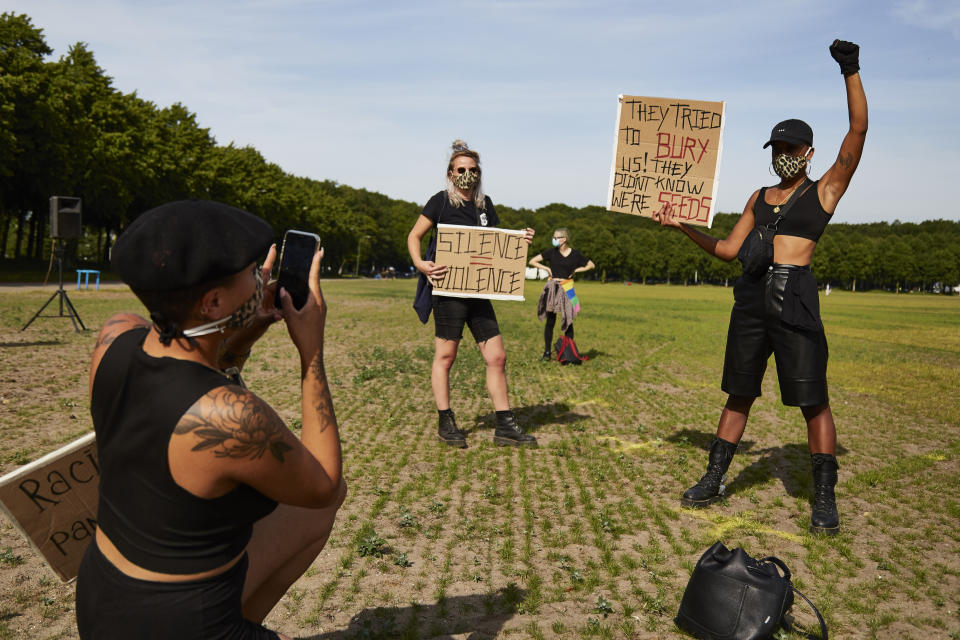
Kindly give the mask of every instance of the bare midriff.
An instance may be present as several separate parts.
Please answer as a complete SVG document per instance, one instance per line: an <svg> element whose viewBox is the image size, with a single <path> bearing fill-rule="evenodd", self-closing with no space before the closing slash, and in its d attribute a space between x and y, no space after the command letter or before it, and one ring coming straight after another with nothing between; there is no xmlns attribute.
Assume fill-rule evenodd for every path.
<svg viewBox="0 0 960 640"><path fill-rule="evenodd" d="M801 266L805 266L810 264L817 243L806 238L778 234L774 238L774 263L781 264L788 264Z"/></svg>
<svg viewBox="0 0 960 640"><path fill-rule="evenodd" d="M104 556L119 570L126 575L133 578L148 581L172 583L206 579L223 573L235 565L243 557L243 552L221 567L202 572L190 574L168 574L145 569L131 562L123 556L102 530L97 529L95 542Z"/></svg>

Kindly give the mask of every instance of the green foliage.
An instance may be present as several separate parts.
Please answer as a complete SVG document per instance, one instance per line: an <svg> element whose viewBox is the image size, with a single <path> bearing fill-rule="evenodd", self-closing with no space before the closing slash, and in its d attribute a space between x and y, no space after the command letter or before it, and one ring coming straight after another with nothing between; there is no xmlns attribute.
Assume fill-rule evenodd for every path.
<svg viewBox="0 0 960 640"><path fill-rule="evenodd" d="M140 213L166 201L192 197L211 198L246 209L269 220L278 236L290 227L319 233L325 249L325 275L371 274L391 265L407 273L411 264L405 240L421 209L419 205L330 181L293 176L264 158L254 147L218 146L210 130L199 127L196 115L179 102L163 108L132 94L121 94L84 44L76 43L57 61L44 59L53 52L27 15L0 14L0 258L32 258L39 261L50 256L43 215L48 197L55 193L82 197L86 235L78 242L67 242L67 269L80 260L105 265L113 238ZM713 259L678 232L661 229L649 219L609 212L600 206L572 207L554 202L534 211L496 205L504 228L533 227L538 232L530 251L531 256L549 247L552 229L563 226L570 230L571 243L594 261L598 268L585 276L589 279L646 282L730 284L740 273L739 263ZM960 222L937 220L919 223L830 224L812 261L818 280L848 289L935 290L960 283ZM737 222L738 214L718 213L708 233L724 238ZM369 368L355 379L356 384L396 373L390 368Z"/></svg>
<svg viewBox="0 0 960 640"><path fill-rule="evenodd" d="M357 545L357 554L364 557L370 556L380 558L385 554L386 541L374 532L372 532L360 540Z"/></svg>
<svg viewBox="0 0 960 640"><path fill-rule="evenodd" d="M11 547L6 547L0 554L0 563L6 566L15 567L24 563L22 556L15 554Z"/></svg>

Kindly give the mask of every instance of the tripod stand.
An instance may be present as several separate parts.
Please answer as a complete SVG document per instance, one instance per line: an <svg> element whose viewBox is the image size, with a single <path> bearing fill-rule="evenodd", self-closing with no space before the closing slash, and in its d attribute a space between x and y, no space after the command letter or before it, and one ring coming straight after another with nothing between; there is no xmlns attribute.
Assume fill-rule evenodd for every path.
<svg viewBox="0 0 960 640"><path fill-rule="evenodd" d="M58 264L59 278L59 288L22 328L23 332L33 321L39 317L70 317L76 332L86 328L70 300L66 292L63 288L63 244L62 240L58 238L54 251L54 257ZM41 316L41 314L52 301L59 296L59 315L55 315ZM65 303L67 308L68 312L64 314L64 309Z"/></svg>

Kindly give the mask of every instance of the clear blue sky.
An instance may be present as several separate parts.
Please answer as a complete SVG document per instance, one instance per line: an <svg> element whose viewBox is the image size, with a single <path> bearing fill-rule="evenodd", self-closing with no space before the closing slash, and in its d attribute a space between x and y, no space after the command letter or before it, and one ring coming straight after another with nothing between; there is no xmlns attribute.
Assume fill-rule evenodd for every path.
<svg viewBox="0 0 960 640"><path fill-rule="evenodd" d="M719 211L739 212L755 187L776 182L768 171L770 154L761 148L775 122L794 116L805 120L815 129L813 174L816 178L833 162L847 125L842 77L827 48L836 37L861 44L861 73L870 105L870 129L861 166L837 212L836 221L960 219L955 187L960 176L960 2L949 0L844 1L834 0L644 2L474 0L467 2L242 0L206 2L199 0L8 0L4 9L29 14L59 58L74 41L86 42L117 87L163 106L182 101L222 144L252 145L289 173L332 180L420 203L441 188L451 140L462 138L481 153L485 187L496 203L533 208L557 201L576 206L605 203L613 144L618 94L725 100L727 117L718 193Z"/></svg>

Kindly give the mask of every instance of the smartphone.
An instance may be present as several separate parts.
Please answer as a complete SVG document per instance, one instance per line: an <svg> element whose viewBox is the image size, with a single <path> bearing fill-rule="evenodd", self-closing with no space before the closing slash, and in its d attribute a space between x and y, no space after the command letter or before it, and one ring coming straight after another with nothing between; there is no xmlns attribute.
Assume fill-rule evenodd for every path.
<svg viewBox="0 0 960 640"><path fill-rule="evenodd" d="M296 309L301 309L305 304L309 295L308 279L313 258L320 243L320 237L316 234L308 232L293 230L288 230L285 234L281 248L278 275L278 283L275 300L275 307L281 308L280 295L281 288L285 289L289 294Z"/></svg>

